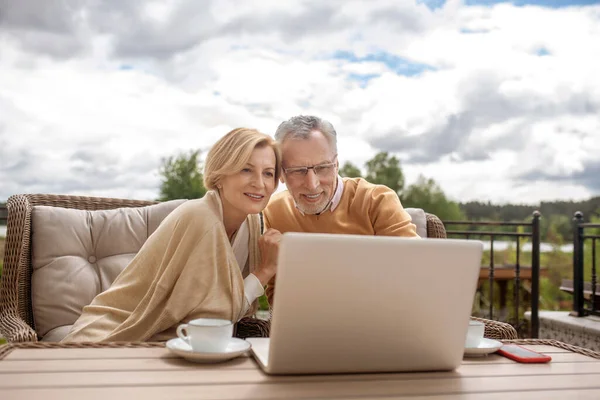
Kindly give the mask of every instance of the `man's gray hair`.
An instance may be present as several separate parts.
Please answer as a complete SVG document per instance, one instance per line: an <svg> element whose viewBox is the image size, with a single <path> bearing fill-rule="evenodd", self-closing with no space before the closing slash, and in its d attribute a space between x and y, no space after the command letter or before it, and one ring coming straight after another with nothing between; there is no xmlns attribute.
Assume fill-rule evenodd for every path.
<svg viewBox="0 0 600 400"><path fill-rule="evenodd" d="M311 132L316 130L321 132L326 137L336 154L337 152L337 135L333 126L330 122L314 116L307 116L302 115L293 117L288 120L281 123L277 129L275 135L275 139L280 143L289 138L298 139L308 139Z"/></svg>

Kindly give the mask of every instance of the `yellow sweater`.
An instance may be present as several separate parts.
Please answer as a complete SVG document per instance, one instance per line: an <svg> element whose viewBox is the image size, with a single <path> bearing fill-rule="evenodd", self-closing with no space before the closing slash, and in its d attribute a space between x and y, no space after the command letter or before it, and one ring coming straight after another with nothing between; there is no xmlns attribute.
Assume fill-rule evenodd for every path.
<svg viewBox="0 0 600 400"><path fill-rule="evenodd" d="M343 192L339 203L333 211L326 211L319 215L303 215L295 206L294 200L288 190L274 195L264 211L265 227L277 229L282 233L289 232L330 233L355 234L412 237L417 237L416 228L409 214L403 207L396 193L386 186L372 184L361 178L343 178ZM271 305L274 288L274 278L265 289Z"/></svg>
<svg viewBox="0 0 600 400"><path fill-rule="evenodd" d="M138 253L107 290L96 296L90 305L84 307L82 314L63 341L92 341L97 342L163 340L176 337L175 330L178 324L197 318L221 318L236 322L241 316L244 298L243 276L223 225L222 208L218 193L210 191L201 199L187 201L170 213L143 245ZM248 219L250 235L249 242L249 270L251 273L259 262L258 240L260 227L258 215L249 215ZM253 313L257 307L256 301L247 313Z"/></svg>

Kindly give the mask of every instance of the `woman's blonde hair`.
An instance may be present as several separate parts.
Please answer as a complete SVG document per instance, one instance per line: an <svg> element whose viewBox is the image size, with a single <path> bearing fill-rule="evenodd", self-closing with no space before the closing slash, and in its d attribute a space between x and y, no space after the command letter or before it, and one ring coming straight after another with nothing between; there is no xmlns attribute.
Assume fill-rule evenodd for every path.
<svg viewBox="0 0 600 400"><path fill-rule="evenodd" d="M246 165L250 158L252 153L255 148L269 147L273 149L276 162L274 174L275 183L275 188L277 187L281 172L281 156L279 146L273 138L254 129L244 128L236 128L228 133L216 142L208 153L205 161L204 176L203 178L205 187L210 190L216 190L218 184L224 177L241 171Z"/></svg>

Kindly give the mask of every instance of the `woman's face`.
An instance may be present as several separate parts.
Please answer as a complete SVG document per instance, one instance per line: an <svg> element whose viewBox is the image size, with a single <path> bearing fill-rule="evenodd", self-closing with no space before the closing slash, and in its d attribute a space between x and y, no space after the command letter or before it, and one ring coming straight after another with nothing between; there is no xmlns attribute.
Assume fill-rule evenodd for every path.
<svg viewBox="0 0 600 400"><path fill-rule="evenodd" d="M224 212L239 216L244 218L249 214L256 214L262 211L266 206L275 188L275 177L276 159L274 151L270 146L263 146L254 149L249 160L243 169L238 172L223 178L220 183L222 186L220 190L221 197L223 204Z"/></svg>

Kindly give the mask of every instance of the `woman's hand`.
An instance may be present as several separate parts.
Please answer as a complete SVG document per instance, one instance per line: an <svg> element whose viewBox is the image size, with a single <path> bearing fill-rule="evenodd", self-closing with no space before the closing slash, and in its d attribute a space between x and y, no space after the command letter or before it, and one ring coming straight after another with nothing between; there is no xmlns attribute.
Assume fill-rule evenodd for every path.
<svg viewBox="0 0 600 400"><path fill-rule="evenodd" d="M271 279L275 275L277 268L279 245L282 235L279 231L271 228L269 228L259 239L259 247L261 254L261 264L254 272L254 274L258 279L264 287Z"/></svg>

